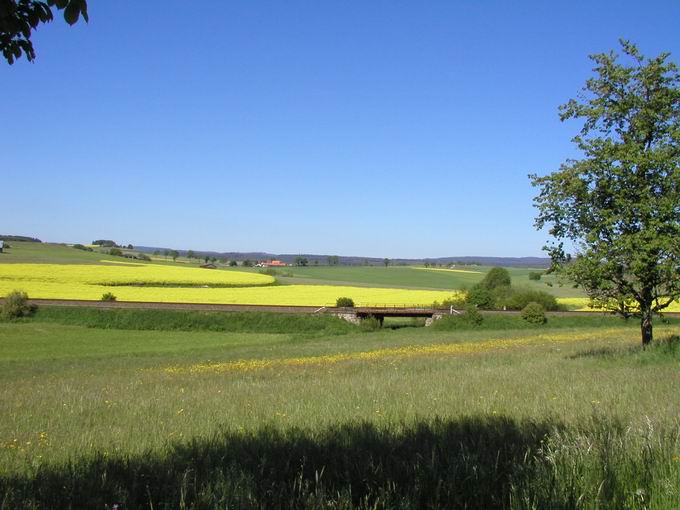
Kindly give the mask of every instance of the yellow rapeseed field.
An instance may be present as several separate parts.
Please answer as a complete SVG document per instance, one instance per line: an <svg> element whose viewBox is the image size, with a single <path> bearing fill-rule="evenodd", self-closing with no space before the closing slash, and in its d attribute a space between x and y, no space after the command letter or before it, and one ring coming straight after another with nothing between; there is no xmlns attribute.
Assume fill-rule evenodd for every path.
<svg viewBox="0 0 680 510"><path fill-rule="evenodd" d="M194 303L326 306L334 304L338 297L345 296L353 298L357 305L406 305L429 304L436 300L441 301L452 297L452 292L401 289L395 288L373 288L325 285L268 285L276 281L271 276L245 272L213 270L149 264L73 265L43 264L0 264L0 296L18 288L34 298L99 300L105 292L111 292L121 301L177 302ZM193 285L193 287L183 287L174 285Z"/></svg>
<svg viewBox="0 0 680 510"><path fill-rule="evenodd" d="M152 264L128 263L124 261L113 261L115 265L42 264L0 264L0 280L19 282L62 283L96 285L164 285L168 284L183 285L226 285L241 286L268 285L274 283L274 277L249 272L223 271Z"/></svg>

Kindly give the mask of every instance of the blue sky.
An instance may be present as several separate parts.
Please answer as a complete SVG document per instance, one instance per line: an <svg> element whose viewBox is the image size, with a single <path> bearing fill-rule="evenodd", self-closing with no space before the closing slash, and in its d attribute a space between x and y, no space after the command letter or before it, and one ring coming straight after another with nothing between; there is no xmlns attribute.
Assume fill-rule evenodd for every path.
<svg viewBox="0 0 680 510"><path fill-rule="evenodd" d="M427 257L460 255L539 256L547 234L533 231L532 189L526 174L553 172L565 158L575 155L570 140L579 125L559 122L556 107L576 94L590 74L589 54L617 48L620 36L635 41L646 56L670 50L676 63L680 54L679 1L520 2L494 1L212 1L193 3L181 1L90 1L90 23L68 27L61 18L35 32L36 62L0 63L0 116L1 233L33 235L49 241L88 242L96 238L112 238L120 242L198 250L257 251L401 257Z"/></svg>

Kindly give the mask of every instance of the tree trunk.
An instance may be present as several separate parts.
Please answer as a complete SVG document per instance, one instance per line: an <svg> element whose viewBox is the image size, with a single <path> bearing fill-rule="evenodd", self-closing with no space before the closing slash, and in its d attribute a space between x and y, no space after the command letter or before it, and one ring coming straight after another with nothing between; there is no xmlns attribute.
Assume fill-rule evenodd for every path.
<svg viewBox="0 0 680 510"><path fill-rule="evenodd" d="M641 306L641 326L642 346L645 347L652 343L653 337L652 314L651 307L650 305Z"/></svg>

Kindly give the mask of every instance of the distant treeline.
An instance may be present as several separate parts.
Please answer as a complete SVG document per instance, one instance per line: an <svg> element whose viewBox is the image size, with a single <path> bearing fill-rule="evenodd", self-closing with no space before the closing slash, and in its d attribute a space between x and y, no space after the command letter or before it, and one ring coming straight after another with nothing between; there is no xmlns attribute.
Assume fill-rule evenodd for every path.
<svg viewBox="0 0 680 510"><path fill-rule="evenodd" d="M408 258L398 258L388 259L373 257L326 255L314 254L276 254L264 252L224 252L212 251L176 250L180 256L188 256L192 259L191 254L198 258L203 258L207 257L212 260L245 261L279 260L289 264L297 264L296 259L307 259L307 266L325 265L362 266L426 265L430 267L470 266L472 265L533 268L550 268L550 259L545 257L504 257L470 256L412 259ZM135 246L135 249L148 253L171 251L166 248L143 246Z"/></svg>
<svg viewBox="0 0 680 510"><path fill-rule="evenodd" d="M90 244L94 245L98 245L104 247L118 247L118 245L115 241L111 240L95 240Z"/></svg>
<svg viewBox="0 0 680 510"><path fill-rule="evenodd" d="M40 243L43 242L39 239L31 237L26 236L8 235L0 235L0 240L6 241L33 242Z"/></svg>

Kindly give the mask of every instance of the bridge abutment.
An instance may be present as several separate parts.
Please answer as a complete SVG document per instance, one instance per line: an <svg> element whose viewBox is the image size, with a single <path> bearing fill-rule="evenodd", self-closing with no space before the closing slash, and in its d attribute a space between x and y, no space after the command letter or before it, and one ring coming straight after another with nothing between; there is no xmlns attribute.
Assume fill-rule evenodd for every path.
<svg viewBox="0 0 680 510"><path fill-rule="evenodd" d="M360 317L355 313L353 312L341 312L333 314L340 318L350 323L355 325L359 325L361 321Z"/></svg>
<svg viewBox="0 0 680 510"><path fill-rule="evenodd" d="M430 317L426 318L425 323L425 327L429 327L430 326L436 321L442 319L443 315L444 314L434 314Z"/></svg>

